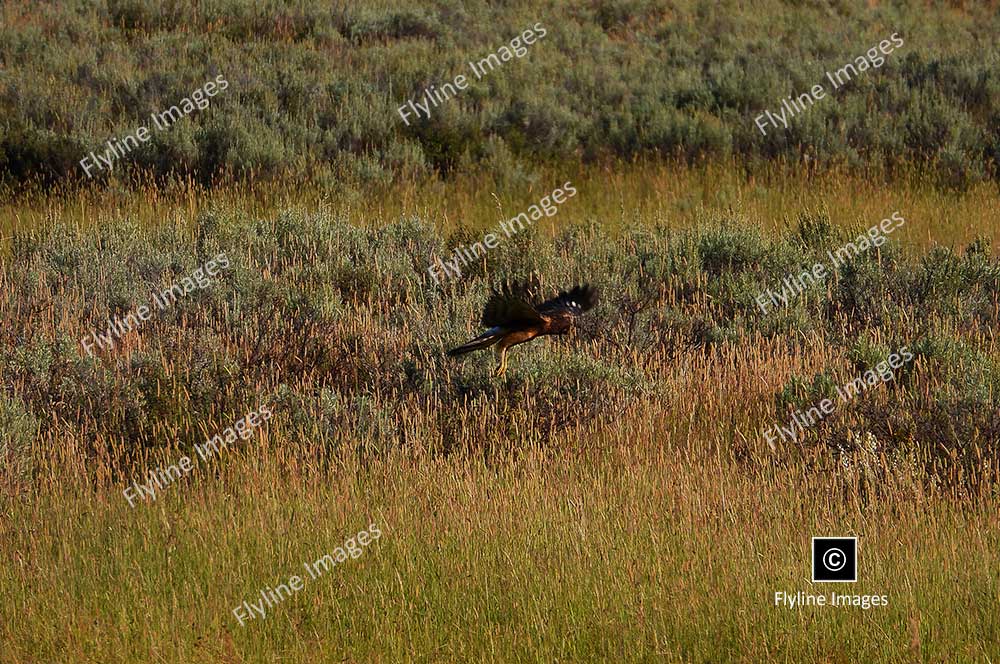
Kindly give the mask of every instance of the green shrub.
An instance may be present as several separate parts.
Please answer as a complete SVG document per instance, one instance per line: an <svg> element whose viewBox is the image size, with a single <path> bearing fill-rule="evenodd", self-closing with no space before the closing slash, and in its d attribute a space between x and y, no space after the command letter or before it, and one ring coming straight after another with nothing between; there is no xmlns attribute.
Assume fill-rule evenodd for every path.
<svg viewBox="0 0 1000 664"><path fill-rule="evenodd" d="M97 171L94 181L112 183L144 177L190 176L204 184L220 177L347 183L388 182L485 165L505 175L507 161L528 175L540 163L560 160L651 157L734 160L754 169L767 160L818 167L845 165L891 174L913 165L934 175L942 187L961 189L998 175L1000 93L995 35L1000 17L986 6L876 7L844 15L813 3L775 3L713 14L701 3L675 5L668 11L641 0L591 3L571 10L565 22L521 3L462 4L452 0L405 8L382 3L329 7L296 1L72 0L26 9L28 17L0 27L0 118L0 181L15 185L90 182L77 163L85 154L136 130L152 113L175 104L221 72L231 85L210 103L131 153L111 172ZM868 71L793 118L788 128L771 128L763 135L753 119L788 96L824 82L823 73L853 59L887 36L892 25L907 41L882 67ZM523 56L476 81L467 64L495 51L538 21L548 33ZM460 73L470 77L470 87L432 109L431 118L402 123L395 109L433 84L439 88ZM922 29L943 19L950 28L942 33Z"/></svg>
<svg viewBox="0 0 1000 664"><path fill-rule="evenodd" d="M26 409L22 401L16 397L1 395L0 400L0 479L15 483L29 479L33 464L31 449L40 430L39 423Z"/></svg>

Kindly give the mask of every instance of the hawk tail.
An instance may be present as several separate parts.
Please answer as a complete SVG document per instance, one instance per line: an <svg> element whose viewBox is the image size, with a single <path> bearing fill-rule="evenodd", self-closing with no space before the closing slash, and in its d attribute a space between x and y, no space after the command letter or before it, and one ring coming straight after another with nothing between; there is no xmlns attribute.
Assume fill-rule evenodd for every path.
<svg viewBox="0 0 1000 664"><path fill-rule="evenodd" d="M462 345L446 352L449 357L455 357L463 355L467 353L486 348L496 343L502 337L502 329L494 327L483 334Z"/></svg>

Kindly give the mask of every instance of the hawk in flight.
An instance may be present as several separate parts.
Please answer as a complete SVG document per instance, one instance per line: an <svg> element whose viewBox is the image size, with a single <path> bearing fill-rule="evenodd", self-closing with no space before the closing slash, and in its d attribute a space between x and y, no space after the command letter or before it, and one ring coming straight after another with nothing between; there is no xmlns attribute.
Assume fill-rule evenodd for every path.
<svg viewBox="0 0 1000 664"><path fill-rule="evenodd" d="M520 295L516 295L510 287L492 294L485 306L481 322L487 331L470 341L447 352L447 356L454 357L495 345L499 350L500 362L494 375L502 377L507 367L507 352L510 347L527 342L539 336L565 334L573 328L576 318L593 307L597 302L597 290L588 285L582 285L560 293L556 297L537 305L530 304Z"/></svg>

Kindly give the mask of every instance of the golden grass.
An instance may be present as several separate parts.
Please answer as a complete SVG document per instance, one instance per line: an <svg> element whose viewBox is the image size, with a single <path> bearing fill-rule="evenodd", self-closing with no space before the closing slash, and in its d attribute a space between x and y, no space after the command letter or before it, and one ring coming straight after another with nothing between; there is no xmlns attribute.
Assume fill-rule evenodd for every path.
<svg viewBox="0 0 1000 664"><path fill-rule="evenodd" d="M604 449L579 451L570 440L563 451L529 449L497 466L466 459L392 458L364 468L346 459L332 471L311 470L307 461L257 449L231 457L218 477L197 476L156 502L130 510L119 494L64 487L6 506L3 533L5 565L0 576L5 661L498 661L878 661L981 661L1000 647L996 612L998 547L996 503L974 507L899 490L866 505L853 492L794 473L747 474L726 461L691 455L666 443L651 426L626 426L605 432ZM888 594L889 608L792 610L773 606L774 591L830 592L809 582L809 536L858 534L861 544L860 583L838 592ZM373 521L384 533L358 560L348 561L241 629L229 611L267 585L274 586Z"/></svg>
<svg viewBox="0 0 1000 664"><path fill-rule="evenodd" d="M207 190L185 180L165 187L150 185L134 188L57 192L25 199L0 201L0 235L7 237L14 230L48 225L55 219L84 228L130 218L143 225L190 224L200 210L220 206L259 217L292 207L328 210L354 223L380 226L405 216L418 216L447 231L463 225L482 230L516 214L569 179L580 192L544 225L552 231L573 223L594 219L611 228L654 222L673 228L685 228L721 213L738 210L748 222L767 231L791 225L802 210L825 211L836 225L867 228L899 209L907 220L907 231L900 241L922 249L937 244L960 247L983 235L997 245L1000 240L1000 199L997 182L982 183L961 194L930 186L920 175L902 176L890 182L852 172L817 173L797 166L772 166L751 177L732 165L715 163L702 166L643 162L602 167L573 165L539 167L533 182L498 183L486 174L464 174L447 181L437 180L395 185L391 189L343 187L336 190L295 183L263 184L234 184Z"/></svg>
<svg viewBox="0 0 1000 664"><path fill-rule="evenodd" d="M70 440L41 440L36 453L43 463L33 492L3 499L0 631L7 661L196 662L331 661L761 661L980 661L1000 648L998 501L987 495L974 500L932 491L919 478L896 473L863 491L858 475L825 472L769 455L753 436L740 459L732 443L747 436L765 400L788 374L832 360L823 344L809 341L791 355L770 343L715 353L688 351L671 364L655 362L670 387L665 402L633 395L597 423L566 430L544 445L497 451L486 461L475 450L442 458L420 442L374 460L333 452L319 442L288 435L279 416L255 438L173 484L155 501L129 508L113 470L117 454L110 446L86 462ZM346 562L242 628L229 613L237 604L294 573L372 522L384 533L359 559ZM809 580L809 548L812 535L858 535L861 543L860 580L850 587L813 585ZM775 608L774 591L889 595L888 608ZM168 448L142 467L175 461L182 451ZM421 414L403 405L400 421L418 421Z"/></svg>
<svg viewBox="0 0 1000 664"><path fill-rule="evenodd" d="M757 432L773 419L773 395L791 376L847 365L843 348L811 332L796 339L750 339L741 344L633 354L595 343L521 349L497 398L444 406L431 398L370 396L403 434L398 449L355 452L370 442L360 432L346 431L338 449L322 431L309 434L281 410L260 433L168 487L157 500L130 508L121 493L126 480L192 452L170 444L138 454L127 440L90 439L86 430L53 422L31 452L37 474L29 484L0 492L0 639L3 662L538 661L983 662L1000 652L1000 532L996 470L984 462L985 483L944 488L916 465L898 464L876 455L842 468L825 456L790 446L771 451ZM582 196L563 206L554 224L591 217L613 224L664 222L682 227L733 202L766 227L780 225L783 212L825 203L836 223L853 224L905 208L908 242L962 243L979 234L997 235L996 201L987 187L956 198L898 184L886 191L847 176L784 187L755 184L709 170L637 169L626 174L589 172L573 177ZM46 224L46 215L87 225L132 217L146 223L189 223L201 207L224 204L259 215L317 192L264 195L230 189L211 197L191 189L186 198L114 200L113 193L4 208L3 223ZM609 362L661 387L651 394L637 385L610 393L613 401L602 412L581 412L541 443L529 436L535 389L571 382L573 373L541 375L532 360L555 357ZM485 227L496 220L496 203L466 181L439 191L434 185L352 203L311 199L315 205L345 206L357 220L375 224L418 211L441 224L462 221ZM236 605L295 573L372 522L381 527L383 538L243 628L230 613ZM859 583L847 587L810 584L809 545L815 535L858 535L861 545ZM354 351L377 363L379 352L404 354L411 339L377 322L391 314L387 302L374 302L335 322L338 340L372 332ZM788 609L774 606L774 592L887 594L889 607ZM85 332L81 321L52 307L28 316L38 335ZM165 390L184 404L192 357L183 354L164 360ZM439 329L420 317L404 333L421 336L431 350L444 344ZM144 348L150 327L122 344L115 358L125 361ZM435 415L450 407L462 430L450 441ZM212 410L191 427L226 426L228 414ZM446 383L470 376L450 364L433 378ZM996 358L995 338L976 338L976 347ZM306 394L319 388L304 374L298 387ZM523 191L500 204L517 208ZM158 431L167 441L179 431Z"/></svg>

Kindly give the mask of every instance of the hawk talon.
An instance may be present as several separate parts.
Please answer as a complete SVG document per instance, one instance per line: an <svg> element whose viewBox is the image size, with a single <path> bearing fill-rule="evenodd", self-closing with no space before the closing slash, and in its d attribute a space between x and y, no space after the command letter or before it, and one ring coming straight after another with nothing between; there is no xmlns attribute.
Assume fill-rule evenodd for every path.
<svg viewBox="0 0 1000 664"><path fill-rule="evenodd" d="M494 376L498 378L503 376L505 374L507 367L507 360L506 349L503 349L500 354L500 362L494 372Z"/></svg>

